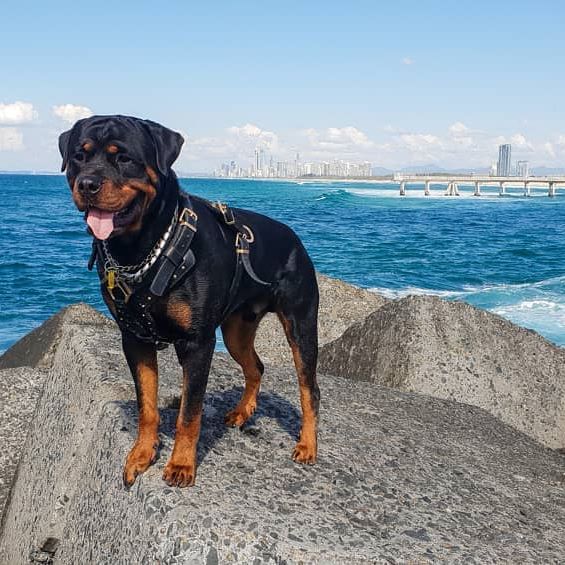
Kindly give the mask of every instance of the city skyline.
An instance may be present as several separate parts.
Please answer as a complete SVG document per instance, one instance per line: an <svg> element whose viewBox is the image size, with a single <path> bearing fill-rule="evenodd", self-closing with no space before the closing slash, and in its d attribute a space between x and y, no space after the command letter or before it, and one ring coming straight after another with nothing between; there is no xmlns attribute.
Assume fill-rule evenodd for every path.
<svg viewBox="0 0 565 565"><path fill-rule="evenodd" d="M340 159L335 159L331 161L303 161L297 152L294 161L281 161L268 154L263 147L255 147L253 162L249 165L240 165L235 159L223 163L213 171L213 176L220 178L289 178L312 177L363 178L377 176L384 176L385 169L368 161L357 162ZM489 176L519 177L524 178L530 176L530 166L529 161L519 160L513 165L511 154L512 150L511 144L503 144L498 147L498 160L492 163L489 169ZM427 174L434 171L427 169Z"/></svg>
<svg viewBox="0 0 565 565"><path fill-rule="evenodd" d="M370 177L372 173L372 167L370 162L354 162L342 160L324 161L319 162L313 161L303 161L298 152L293 161L285 161L275 160L271 154L267 160L264 149L256 148L254 162L249 166L241 166L234 160L224 163L212 172L215 177L226 178L297 178L305 176L350 178L359 177Z"/></svg>
<svg viewBox="0 0 565 565"><path fill-rule="evenodd" d="M298 151L305 161L367 161L392 169L432 163L444 168L491 166L499 145L510 143L515 159L537 166L560 167L565 163L565 115L560 94L565 84L559 69L565 50L565 39L559 25L565 15L565 6L554 2L518 3L513 9L483 0L472 3L415 2L380 3L358 0L355 11L338 2L288 0L283 6L250 0L244 3L211 2L199 5L172 0L165 11L154 4L125 1L113 6L110 21L103 10L89 10L63 0L54 7L41 2L21 3L9 0L4 5L5 25L0 40L1 85L0 94L0 170L58 170L60 163L56 138L78 118L92 114L128 114L152 119L180 132L188 139L175 168L182 171L211 172L221 161L252 161L254 148L260 144L282 161L291 161ZM82 25L86 17L91 28L109 30L125 21L136 29L151 29L152 41L137 33L117 48L110 42L89 41ZM527 42L516 37L516 29L528 29ZM483 37L496 37L496 41L477 40L477 28Z"/></svg>

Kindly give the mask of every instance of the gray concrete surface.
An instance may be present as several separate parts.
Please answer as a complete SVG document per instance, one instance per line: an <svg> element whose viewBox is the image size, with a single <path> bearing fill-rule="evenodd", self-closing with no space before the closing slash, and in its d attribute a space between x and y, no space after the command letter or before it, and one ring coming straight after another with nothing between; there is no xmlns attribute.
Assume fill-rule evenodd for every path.
<svg viewBox="0 0 565 565"><path fill-rule="evenodd" d="M320 346L337 338L351 325L362 320L368 315L389 301L383 296L330 277L317 273L317 277L320 295L319 316L319 342ZM280 323L275 314L268 314L261 323L258 330L256 340L256 349L263 361L278 365L293 365L292 355Z"/></svg>
<svg viewBox="0 0 565 565"><path fill-rule="evenodd" d="M358 380L365 380L387 386L467 403L483 408L504 421L552 448L565 448L565 350L556 346L532 331L517 326L498 316L464 303L444 301L435 297L414 296L388 303L361 322L352 326L341 337L321 348L319 367L320 371Z"/></svg>
<svg viewBox="0 0 565 565"><path fill-rule="evenodd" d="M43 368L47 368L51 366L56 347L59 344L63 323L84 324L100 324L110 326L115 323L84 303L77 303L62 309L47 320L37 328L24 336L0 356L0 369L4 369L25 366Z"/></svg>
<svg viewBox="0 0 565 565"><path fill-rule="evenodd" d="M162 458L128 491L121 484L121 467L135 435L136 417L133 389L120 349L118 333L112 326L64 324L29 437L0 535L0 550L6 563L48 562L64 564L89 563L347 563L466 562L559 563L565 558L565 459L476 407L321 374L322 404L319 464L308 468L289 460L299 427L298 388L292 370L268 366L256 416L243 430L225 429L222 415L237 402L243 380L236 366L223 355L215 356L205 407L196 487L184 490L167 487L160 477L172 446L180 372L170 350L161 355Z"/></svg>
<svg viewBox="0 0 565 565"><path fill-rule="evenodd" d="M45 371L26 367L0 370L0 443L1 447L0 452L0 517L4 508L28 432L34 414L45 376Z"/></svg>

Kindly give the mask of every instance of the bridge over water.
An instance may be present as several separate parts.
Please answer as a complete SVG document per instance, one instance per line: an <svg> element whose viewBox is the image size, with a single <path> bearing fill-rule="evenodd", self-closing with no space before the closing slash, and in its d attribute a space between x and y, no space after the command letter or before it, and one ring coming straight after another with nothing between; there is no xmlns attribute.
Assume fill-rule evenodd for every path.
<svg viewBox="0 0 565 565"><path fill-rule="evenodd" d="M467 175L424 175L395 173L392 181L399 184L401 197L406 195L407 185L412 184L424 184L424 192L426 196L431 194L430 188L432 184L446 185L445 196L459 196L459 185L474 185L474 196L481 196L481 187L497 185L500 195L504 195L508 186L523 186L524 196L530 196L532 187L546 187L548 196L555 197L557 189L565 187L565 176L514 177Z"/></svg>

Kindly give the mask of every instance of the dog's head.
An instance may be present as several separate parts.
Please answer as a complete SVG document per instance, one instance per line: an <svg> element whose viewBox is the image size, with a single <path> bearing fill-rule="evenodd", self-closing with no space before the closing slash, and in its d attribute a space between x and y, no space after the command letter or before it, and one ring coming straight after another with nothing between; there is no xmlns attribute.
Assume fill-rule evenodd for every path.
<svg viewBox="0 0 565 565"><path fill-rule="evenodd" d="M138 231L141 227L145 216L151 205L158 198L164 180L170 173L171 166L178 156L184 140L181 135L154 122L126 116L94 116L79 121L59 138L59 147L62 157L62 171L66 171L67 178L76 207L85 213L86 220L94 236L103 240L110 237Z"/></svg>

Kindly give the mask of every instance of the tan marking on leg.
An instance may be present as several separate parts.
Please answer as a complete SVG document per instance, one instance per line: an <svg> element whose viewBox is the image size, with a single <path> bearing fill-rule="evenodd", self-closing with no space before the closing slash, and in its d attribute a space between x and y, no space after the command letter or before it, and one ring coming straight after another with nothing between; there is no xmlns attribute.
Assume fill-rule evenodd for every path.
<svg viewBox="0 0 565 565"><path fill-rule="evenodd" d="M254 349L254 339L260 318L252 322L246 322L237 314L227 319L222 326L224 341L230 354L242 368L245 379L245 388L242 396L237 406L226 414L225 421L228 426L240 427L252 416L256 409L262 374L262 364Z"/></svg>
<svg viewBox="0 0 565 565"><path fill-rule="evenodd" d="M123 474L125 484L129 486L133 484L137 476L145 471L155 461L159 442L158 435L159 416L157 403L158 393L158 378L156 361L149 358L139 362L136 370L138 382L140 403L139 408L138 436L127 458Z"/></svg>
<svg viewBox="0 0 565 565"><path fill-rule="evenodd" d="M182 422L183 404L184 398L181 405L177 422L175 441L173 451L163 473L163 478L169 486L187 487L194 485L196 477L196 471L197 465L196 456L201 424L201 410L187 423Z"/></svg>
<svg viewBox="0 0 565 565"><path fill-rule="evenodd" d="M293 460L300 463L313 464L316 462L317 454L317 436L318 418L310 388L307 383L308 379L300 351L292 335L291 324L282 314L278 313L278 317L282 324L293 354L293 358L298 378L302 413L302 425L299 440L296 445L292 456Z"/></svg>

